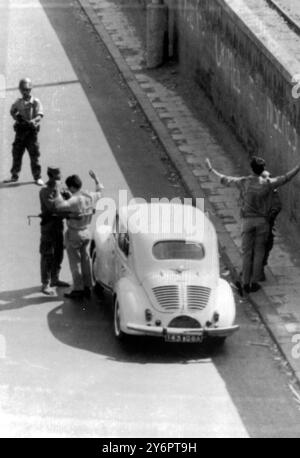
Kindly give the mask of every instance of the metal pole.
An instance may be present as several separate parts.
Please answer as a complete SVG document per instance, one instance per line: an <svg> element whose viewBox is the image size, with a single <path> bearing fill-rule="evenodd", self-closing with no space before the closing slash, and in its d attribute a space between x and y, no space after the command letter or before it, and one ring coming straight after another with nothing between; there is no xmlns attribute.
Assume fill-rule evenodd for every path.
<svg viewBox="0 0 300 458"><path fill-rule="evenodd" d="M163 64L165 58L168 51L168 7L163 2L163 0L152 0L152 3L148 4L147 9L147 68L155 68Z"/></svg>

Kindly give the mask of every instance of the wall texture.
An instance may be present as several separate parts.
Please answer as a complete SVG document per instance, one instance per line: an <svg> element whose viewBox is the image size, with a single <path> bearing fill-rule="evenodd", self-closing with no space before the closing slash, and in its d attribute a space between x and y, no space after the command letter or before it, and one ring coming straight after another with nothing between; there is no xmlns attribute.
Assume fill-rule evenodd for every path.
<svg viewBox="0 0 300 458"><path fill-rule="evenodd" d="M190 74L204 89L220 113L231 126L250 154L259 153L264 156L272 173L281 174L299 162L300 104L292 95L293 84L290 72L281 65L272 54L249 29L237 14L231 10L226 0L165 0L172 12L175 42L178 46L178 52L180 63L184 71L188 70ZM300 178L281 190L287 219L300 225Z"/></svg>

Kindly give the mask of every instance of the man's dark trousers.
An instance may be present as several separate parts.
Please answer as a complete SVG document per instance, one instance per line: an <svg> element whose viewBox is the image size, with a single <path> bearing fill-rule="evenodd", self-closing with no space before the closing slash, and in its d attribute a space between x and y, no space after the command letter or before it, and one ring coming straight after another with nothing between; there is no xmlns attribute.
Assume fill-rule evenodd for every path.
<svg viewBox="0 0 300 458"><path fill-rule="evenodd" d="M38 130L33 128L29 127L16 126L16 136L13 145L12 153L13 157L13 163L12 167L11 172L12 177L18 178L21 170L23 156L26 148L29 154L31 163L31 169L34 180L38 180L41 176L41 167L39 161L40 153L40 149L38 139Z"/></svg>
<svg viewBox="0 0 300 458"><path fill-rule="evenodd" d="M58 280L63 258L64 243L63 236L63 222L60 220L41 225L41 239L40 243L41 265L41 281L43 285L47 285Z"/></svg>
<svg viewBox="0 0 300 458"><path fill-rule="evenodd" d="M243 264L243 284L248 285L252 283L258 283L260 280L263 267L263 263L265 252L266 241L269 234L269 224L266 218L262 217L250 217L242 219L242 242Z"/></svg>

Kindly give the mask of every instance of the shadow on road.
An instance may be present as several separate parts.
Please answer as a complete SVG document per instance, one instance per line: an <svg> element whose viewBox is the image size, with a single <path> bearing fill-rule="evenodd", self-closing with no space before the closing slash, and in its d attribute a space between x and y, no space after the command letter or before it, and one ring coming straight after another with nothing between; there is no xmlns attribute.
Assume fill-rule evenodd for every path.
<svg viewBox="0 0 300 458"><path fill-rule="evenodd" d="M24 182L18 181L20 182L12 183L3 183L5 182L0 183L0 189L5 188L10 188L15 187L26 186L35 184L35 182L33 181Z"/></svg>
<svg viewBox="0 0 300 458"><path fill-rule="evenodd" d="M0 293L0 312L22 308L42 304L56 301L57 303L58 297L53 295L53 297L44 295L40 292L40 285L39 287L35 287L12 291L5 291Z"/></svg>
<svg viewBox="0 0 300 458"><path fill-rule="evenodd" d="M208 362L215 352L226 352L226 348L217 350L212 348L206 344L201 345L191 344L175 344L165 343L162 339L146 337L133 337L123 343L117 341L114 336L113 329L113 318L112 309L109 298L101 301L94 299L88 302L73 301L66 301L61 305L53 309L48 315L48 321L49 329L56 338L67 345L98 354L104 355L111 360L123 362L146 364L153 363L174 363L189 364L190 362L202 364Z"/></svg>

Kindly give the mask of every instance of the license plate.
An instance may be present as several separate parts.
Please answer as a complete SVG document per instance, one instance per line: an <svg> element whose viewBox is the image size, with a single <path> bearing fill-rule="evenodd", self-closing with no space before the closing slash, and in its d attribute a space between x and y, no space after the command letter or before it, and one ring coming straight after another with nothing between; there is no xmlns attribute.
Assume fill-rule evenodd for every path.
<svg viewBox="0 0 300 458"><path fill-rule="evenodd" d="M174 342L193 343L201 343L203 340L203 335L183 335L167 334L165 337L165 341L170 342Z"/></svg>

